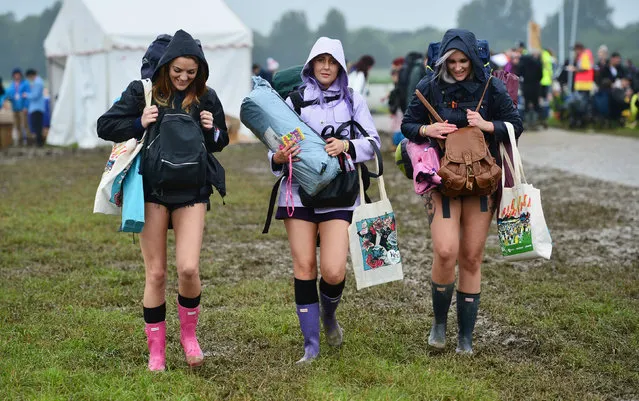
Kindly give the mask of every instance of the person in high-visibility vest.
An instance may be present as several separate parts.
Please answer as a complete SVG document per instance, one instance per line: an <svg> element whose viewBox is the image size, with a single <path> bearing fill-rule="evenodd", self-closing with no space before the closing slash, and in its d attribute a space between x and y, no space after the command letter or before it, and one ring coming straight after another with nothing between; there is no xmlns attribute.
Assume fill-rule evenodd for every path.
<svg viewBox="0 0 639 401"><path fill-rule="evenodd" d="M540 104L542 111L541 115L542 125L546 126L549 115L549 110L551 87L552 86L555 60L552 53L549 49L544 49L541 54L542 69L541 88L541 100Z"/></svg>
<svg viewBox="0 0 639 401"><path fill-rule="evenodd" d="M574 72L574 82L573 89L584 94L584 95L589 96L594 86L594 62L593 55L590 49L585 48L582 43L576 42L573 48L575 52L575 58L576 62L574 66L570 66L570 70Z"/></svg>

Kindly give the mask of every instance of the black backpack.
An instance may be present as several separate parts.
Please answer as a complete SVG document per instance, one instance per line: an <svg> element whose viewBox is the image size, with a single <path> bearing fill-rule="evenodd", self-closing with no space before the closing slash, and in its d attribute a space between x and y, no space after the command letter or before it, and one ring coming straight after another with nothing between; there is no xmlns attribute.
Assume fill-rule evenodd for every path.
<svg viewBox="0 0 639 401"><path fill-rule="evenodd" d="M288 94L291 100L295 112L299 115L301 115L301 109L316 103L318 99L304 100L305 85L302 85ZM354 133L355 129L359 130L363 136L369 136L360 124L353 120L353 116L351 116L351 120L344 123L332 131L334 136L338 137L341 132L350 127L351 129L351 139L355 138ZM370 185L370 178L378 176L369 172L367 166L361 162L362 179L364 184L364 190L366 191ZM338 95L327 97L323 98L326 103L337 100L341 97ZM323 138L328 131L326 126L321 135ZM365 193L366 202L370 202L370 197ZM353 90L349 88L352 101ZM379 160L382 160L380 156Z"/></svg>
<svg viewBox="0 0 639 401"><path fill-rule="evenodd" d="M379 174L370 173L365 163L357 163L360 167L362 175L362 180L364 187L365 203L371 203L370 199L366 192L370 185L370 177L376 178L383 173L383 162L379 149L375 146L375 150L378 155L378 168ZM288 93L296 113L300 115L301 109L316 103L317 99L305 101L304 96L305 85L301 85ZM285 175L284 173L275 183L272 189L269 204L266 221L262 233L264 234L268 233L281 182ZM351 115L351 120L340 125L337 129L327 130L329 126L324 128L322 135L331 130L334 135L338 135L345 129L351 127L351 139L354 138L354 130L357 129L361 132L363 136L369 136L361 125L354 120ZM335 101L339 99L339 95L324 98L325 102ZM353 204L359 192L358 192L353 199ZM349 88L352 96L352 89ZM330 206L320 206L323 207L332 207ZM304 196L300 193L301 198ZM312 207L320 207L319 205Z"/></svg>
<svg viewBox="0 0 639 401"><path fill-rule="evenodd" d="M154 192L161 195L165 192L196 193L207 184L208 154L199 122L192 115L176 109L162 108L157 122L151 131L152 135L146 140L143 162L143 168L145 179Z"/></svg>
<svg viewBox="0 0 639 401"><path fill-rule="evenodd" d="M398 80L397 85L399 100L399 106L403 113L406 110L407 106L408 90L408 86L412 69L416 61L420 59L423 56L417 52L409 52L405 57L402 65L398 73Z"/></svg>

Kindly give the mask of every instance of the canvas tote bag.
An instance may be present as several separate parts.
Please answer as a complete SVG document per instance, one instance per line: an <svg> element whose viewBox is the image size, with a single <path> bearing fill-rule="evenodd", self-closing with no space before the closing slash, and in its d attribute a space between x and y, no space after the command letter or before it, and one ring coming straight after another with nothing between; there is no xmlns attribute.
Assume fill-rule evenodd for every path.
<svg viewBox="0 0 639 401"><path fill-rule="evenodd" d="M497 218L498 233L502 255L508 260L523 260L541 257L550 260L552 249L552 242L543 213L539 188L534 188L532 184L528 184L525 177L521 157L516 144L514 129L511 123L506 123L513 156L511 160L504 144L500 144L500 150L502 161L502 166L507 167L512 172L513 182L513 187L506 187L505 174L502 174L502 184L503 190Z"/></svg>
<svg viewBox="0 0 639 401"><path fill-rule="evenodd" d="M119 215L121 212L121 201L122 183L135 157L142 148L146 134L146 130L140 142L132 138L127 141L114 144L97 189L94 204L94 213L100 213L114 215ZM144 88L146 107L151 104L152 85L151 80L147 79L140 80L142 81Z"/></svg>
<svg viewBox="0 0 639 401"><path fill-rule="evenodd" d="M403 279L403 274L401 256L398 245L396 221L393 210L385 190L383 175L379 169L379 161L376 153L376 160L380 201L360 204L353 212L352 222L348 229L350 245L350 254L355 277L357 290L367 287ZM359 179L360 201L365 202L361 171L359 171Z"/></svg>

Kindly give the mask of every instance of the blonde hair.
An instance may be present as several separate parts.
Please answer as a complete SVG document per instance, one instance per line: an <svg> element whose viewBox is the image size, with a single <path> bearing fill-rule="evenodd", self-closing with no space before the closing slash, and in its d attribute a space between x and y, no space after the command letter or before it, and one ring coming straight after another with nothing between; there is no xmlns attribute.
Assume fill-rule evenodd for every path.
<svg viewBox="0 0 639 401"><path fill-rule="evenodd" d="M448 83L453 83L457 81L449 75L446 63L455 51L462 51L457 49L450 49L436 61L435 66L437 71L436 78L444 81ZM472 59L471 61L469 57L470 64L470 69L468 77L472 77L474 73Z"/></svg>

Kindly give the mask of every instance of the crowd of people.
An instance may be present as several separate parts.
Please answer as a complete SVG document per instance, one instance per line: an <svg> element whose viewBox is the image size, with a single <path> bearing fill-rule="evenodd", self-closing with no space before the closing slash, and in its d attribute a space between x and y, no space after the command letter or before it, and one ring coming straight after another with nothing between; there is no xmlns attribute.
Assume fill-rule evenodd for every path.
<svg viewBox="0 0 639 401"><path fill-rule="evenodd" d="M606 45L599 46L596 61L591 51L578 41L572 48L574 61L567 60L560 66L552 49L527 48L523 42L517 42L513 47L501 53L492 53L486 62L491 70L503 70L517 75L520 81L518 101L518 109L527 129L547 128L549 119L572 127L636 127L639 104L639 72L630 59L625 60L617 50L610 54ZM395 86L389 97L388 102L393 122L394 144L404 139L399 127L399 122L406 110L418 82L430 73L429 58L434 55L426 53L410 52L405 56L393 60L390 73Z"/></svg>
<svg viewBox="0 0 639 401"><path fill-rule="evenodd" d="M35 69L29 68L24 75L19 67L12 71L12 80L5 89L0 78L0 107L9 109L13 115L14 127L14 144L19 145L25 145L32 144L39 147L43 146L45 142L47 129L49 125L49 97L43 80Z"/></svg>

